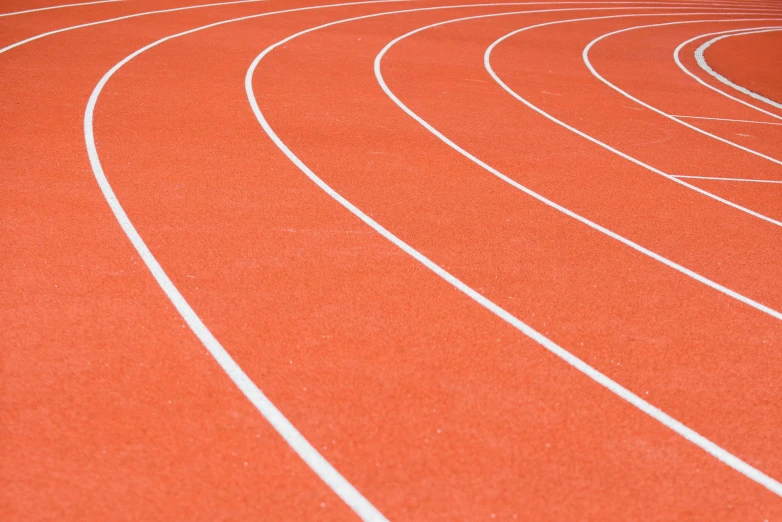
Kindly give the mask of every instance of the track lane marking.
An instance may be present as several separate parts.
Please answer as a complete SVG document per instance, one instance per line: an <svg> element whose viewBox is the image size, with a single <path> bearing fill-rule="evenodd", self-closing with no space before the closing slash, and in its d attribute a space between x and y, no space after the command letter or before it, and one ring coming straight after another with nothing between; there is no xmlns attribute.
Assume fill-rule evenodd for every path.
<svg viewBox="0 0 782 522"><path fill-rule="evenodd" d="M737 36L777 31L782 30L782 28L778 28L754 31L748 30L744 32L738 32L717 37L701 45L695 52L695 59L699 66L707 73L722 83L744 94L774 107L778 109L782 109L782 104L763 96L735 83L713 70L705 60L704 53L711 45L723 39Z"/></svg>
<svg viewBox="0 0 782 522"><path fill-rule="evenodd" d="M698 39L719 34L724 34L729 32L742 31L747 29L734 29L734 30L703 34L687 40L679 45L674 52L674 60L679 68L689 76L696 80L700 84L728 98L746 106L776 119L782 120L782 116L750 103L713 86L706 82L688 69L680 60L680 53L683 48L690 43ZM704 120L709 118L700 118ZM681 118L682 116L676 116Z"/></svg>
<svg viewBox="0 0 782 522"><path fill-rule="evenodd" d="M0 54L20 46L45 37L69 31L148 15L175 12L192 9L258 2L265 2L270 0L231 0L231 1L203 4L136 13L94 22L80 24L46 32L16 42L0 49ZM574 1L552 2L516 2L488 4L468 4L472 5L509 5L507 6L518 5L583 4L587 5L608 4L630 5L634 4L675 6L680 5L707 8L715 5L714 9L723 8L727 5L733 5L720 2L694 2L642 1L630 0L626 2L620 1ZM766 10L766 7L747 8L748 9ZM400 2L413 0L395 0ZM115 1L127 1L125 0L111 0Z"/></svg>
<svg viewBox="0 0 782 522"><path fill-rule="evenodd" d="M232 0L225 2L220 2L179 7L160 10L141 12L103 20L75 25L42 33L16 42L0 49L0 54L4 53L10 50L40 39L50 36L78 29L101 25L114 22L150 15L161 14L204 8L250 3L258 3L270 1L271 0ZM407 1L405 0L392 0L395 1Z"/></svg>
<svg viewBox="0 0 782 522"><path fill-rule="evenodd" d="M85 6L108 3L114 3L123 2L127 0L97 0L93 1L80 3L65 4L38 8L6 13L0 13L0 17L6 17L37 12L46 11L65 8Z"/></svg>
<svg viewBox="0 0 782 522"><path fill-rule="evenodd" d="M504 83L492 68L490 60L491 54L498 44L515 35L531 29L568 22L599 20L607 17L592 17L586 18L549 22L520 28L505 35L491 44L484 55L484 65L491 76L503 89L516 99L542 116L593 143L633 163L714 200L757 218L782 228L782 222L728 200L692 184L688 183L619 150L558 119L532 103L517 93ZM610 18L624 17L633 15L619 15ZM757 18L742 21L758 21ZM639 16L656 16L654 15L635 15Z"/></svg>
<svg viewBox="0 0 782 522"><path fill-rule="evenodd" d="M321 29L344 23L387 15L418 11L414 10L404 10L391 13L379 13L350 18L328 23L304 30L281 40L263 50L252 62L245 77L245 88L251 108L263 130L281 151L314 183L339 204L375 231L448 283L487 310L542 346L577 370L730 467L782 498L782 484L704 437L611 379L537 331L457 278L385 228L341 195L324 181L290 150L270 126L258 104L252 84L252 78L262 59L275 49L302 35Z"/></svg>
<svg viewBox="0 0 782 522"><path fill-rule="evenodd" d="M699 133L743 151L782 166L782 161L773 157L726 139L702 129L663 111L649 104L630 94L600 75L589 60L589 52L595 44L611 36L639 29L695 23L730 23L743 20L698 20L696 21L683 21L639 26L617 30L604 34L593 40L585 47L582 53L583 60L587 67L594 76L612 89L638 104L650 110ZM764 20L782 20L778 18Z"/></svg>

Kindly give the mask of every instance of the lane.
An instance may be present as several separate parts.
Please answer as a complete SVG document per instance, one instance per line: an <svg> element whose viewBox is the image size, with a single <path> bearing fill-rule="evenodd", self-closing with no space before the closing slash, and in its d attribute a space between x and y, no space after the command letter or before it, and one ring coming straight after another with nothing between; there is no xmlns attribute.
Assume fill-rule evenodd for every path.
<svg viewBox="0 0 782 522"><path fill-rule="evenodd" d="M187 36L137 58L111 80L105 120L96 119L100 156L120 201L177 286L246 370L313 443L325 445L324 454L391 518L451 518L463 517L590 513L597 517L622 513L642 519L665 498L667 513L695 508L736 517L774 512L773 498L738 481L735 487L711 496L718 484L734 483L736 477L690 448L609 399L590 382L562 369L561 365L507 327L499 325L368 230L319 191L264 139L247 111L243 93L230 90L274 27L260 21L198 33L197 48ZM405 144L420 152L428 144L408 141L409 122L384 100L369 72L375 53L393 36L436 16L428 13L403 22L390 21L338 31L306 43L290 42L255 79L263 110L279 111L271 121L299 138L319 165L335 169L359 190L370 180L373 197L384 193L386 201L433 234L453 218L448 214L435 215L414 198L387 198L430 170L409 163L410 155L392 149ZM399 178L395 190L362 172L361 165L375 167L381 179ZM136 77L159 78L140 91ZM614 487L620 483L643 484L628 491ZM258 339L264 339L264 360L258 360ZM257 35L255 45L243 46L248 34ZM352 146L361 146L363 161L356 160ZM674 495L694 483L691 496ZM359 104L348 114L339 103ZM610 459L594 458L596 450L614 456ZM176 75L151 75L174 68ZM428 191L418 196L437 202ZM200 274L197 284L185 275ZM680 458L694 464L679 468ZM564 493L583 490L584 497ZM140 159L136 150L151 151Z"/></svg>
<svg viewBox="0 0 782 522"><path fill-rule="evenodd" d="M703 51L704 59L707 63L716 68L718 73L726 76L740 86L766 97L763 103L770 105L778 110L782 108L779 102L782 97L782 88L779 87L780 79L779 69L768 65L775 63L782 57L782 45L779 32L736 35L715 41Z"/></svg>
<svg viewBox="0 0 782 522"><path fill-rule="evenodd" d="M3 348L1 499L4 513L12 519L41 520L56 517L63 520L260 518L285 521L293 518L347 520L351 511L312 474L230 382L169 305L119 229L95 185L83 145L82 114L93 85L115 61L151 39L181 29L258 10L258 6L245 5L136 19L131 22L76 31L23 46L0 57L8 74L0 75L2 94L3 191L2 278L4 289L0 308L5 329Z"/></svg>

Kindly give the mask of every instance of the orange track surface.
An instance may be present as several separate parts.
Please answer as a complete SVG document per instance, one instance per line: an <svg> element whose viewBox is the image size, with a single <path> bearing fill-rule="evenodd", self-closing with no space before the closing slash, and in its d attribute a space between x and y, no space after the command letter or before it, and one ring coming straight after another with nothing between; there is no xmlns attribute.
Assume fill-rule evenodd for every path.
<svg viewBox="0 0 782 522"><path fill-rule="evenodd" d="M390 90L411 110L477 158L559 205L764 306L782 311L782 228L707 197L628 161L536 113L501 89L484 68L484 52L493 41L518 28L560 20L623 14L636 16L550 25L519 33L498 45L491 58L494 71L517 94L567 124L668 174L782 180L782 166L713 139L640 106L592 76L581 52L596 37L625 27L688 20L724 20L634 30L606 38L589 53L593 65L607 80L667 114L743 120L775 121L698 84L674 64L673 49L701 33L772 24L736 18L782 18L782 4L738 2L735 7L699 6L666 10L650 4L509 5L398 13L329 26L294 39L262 59L252 80L259 107L280 139L335 191L452 275L577 357L776 482L782 480L782 321L715 290L528 196L457 153L397 107L378 85L372 63L389 41L419 27L461 17L513 11L571 9L459 21L414 34L390 48L380 67ZM782 518L781 494L738 472L569 365L447 283L353 215L304 175L267 136L250 109L243 82L250 63L263 49L301 30L355 16L454 4L430 0L332 7L244 20L178 37L142 53L118 70L104 87L95 108L96 151L117 198L150 250L192 308L249 377L327 461L389 520L776 520ZM52 35L0 54L0 138L3 175L0 318L3 322L0 483L0 510L8 520L350 520L358 516L287 444L221 368L180 316L116 221L98 185L85 148L84 117L90 95L101 77L120 60L155 40L216 21L323 3L270 0L141 16ZM59 28L193 3L131 0L0 17L0 46ZM782 32L723 39L706 54L713 68L734 80L782 85L782 72L766 49L779 46ZM782 220L782 184L689 180L700 188L776 220ZM782 160L782 126L715 120L686 120L700 129ZM682 63L706 81L691 57L701 40L683 48ZM55 4L3 1L0 13Z"/></svg>

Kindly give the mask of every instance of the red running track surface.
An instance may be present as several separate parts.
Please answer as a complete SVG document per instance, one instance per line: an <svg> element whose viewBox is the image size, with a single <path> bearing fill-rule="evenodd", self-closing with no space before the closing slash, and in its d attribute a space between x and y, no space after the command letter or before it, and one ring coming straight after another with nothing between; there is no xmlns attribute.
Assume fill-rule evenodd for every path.
<svg viewBox="0 0 782 522"><path fill-rule="evenodd" d="M322 8L314 1L243 2L189 9L189 2L126 0L0 17L0 47L49 31L116 18L122 19L51 34L0 53L2 188L2 440L0 509L11 520L578 520L775 520L782 516L782 322L782 184L734 181L733 177L782 181L782 166L713 136L782 160L782 125L697 83L674 63L674 48L698 34L770 25L782 12L774 2L604 3L530 3L461 7L438 1L366 3ZM774 57L782 32L722 39L706 57L721 74L782 85ZM310 444L303 460L289 444L290 432L247 399L256 385ZM111 190L146 247L132 241L108 204L85 130L94 130L94 148ZM657 24L607 37L590 49L590 63L607 81L665 114L682 116L708 136L635 102L598 79L585 64L582 52L593 39L620 29ZM259 52L301 31L356 17L297 36L264 56L249 79L255 101L277 142L262 128L248 98L244 77ZM243 383L196 326L196 316L255 385ZM107 71L140 48L176 33L245 17L161 42L124 63L96 90ZM490 54L491 69L524 103L501 87L486 68L485 50L504 35L534 25L500 42ZM682 64L708 82L692 58L700 40L682 49ZM4 2L2 13L55 5ZM468 17L410 34L377 56L391 41L418 28ZM182 316L172 302L177 294L191 306ZM326 461L341 477L322 480ZM378 72L388 89L416 120L382 89ZM695 176L681 185L665 175ZM162 269L173 286L160 288Z"/></svg>

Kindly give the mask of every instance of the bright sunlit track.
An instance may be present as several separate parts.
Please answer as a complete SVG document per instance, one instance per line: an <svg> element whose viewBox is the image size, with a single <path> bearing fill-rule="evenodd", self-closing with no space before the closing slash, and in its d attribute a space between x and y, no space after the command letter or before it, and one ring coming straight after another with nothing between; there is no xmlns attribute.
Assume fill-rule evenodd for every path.
<svg viewBox="0 0 782 522"><path fill-rule="evenodd" d="M0 510L6 520L284 520L775 521L782 518L782 27L782 2L769 0L467 2L438 0L247 0L197 3L185 0L110 0L63 4L54 0L0 0L0 144L2 172L2 403Z"/></svg>

